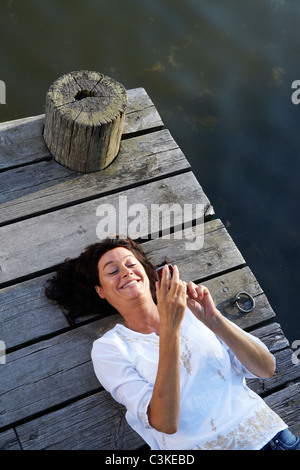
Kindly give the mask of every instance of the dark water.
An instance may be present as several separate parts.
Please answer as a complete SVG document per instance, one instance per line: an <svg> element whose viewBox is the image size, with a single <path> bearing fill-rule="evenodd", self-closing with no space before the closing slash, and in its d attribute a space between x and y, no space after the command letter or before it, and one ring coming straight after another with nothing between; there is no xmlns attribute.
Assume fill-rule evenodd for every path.
<svg viewBox="0 0 300 470"><path fill-rule="evenodd" d="M300 338L298 304L299 274L299 185L300 107L292 103L292 81L300 79L300 2L296 0L109 0L0 0L0 79L6 82L6 105L0 105L0 122L42 113L47 89L58 77L70 71L83 69L96 70L115 78L127 88L144 87L154 102L166 125L192 165L193 170L215 208L216 216L223 221L267 295L290 342Z"/></svg>

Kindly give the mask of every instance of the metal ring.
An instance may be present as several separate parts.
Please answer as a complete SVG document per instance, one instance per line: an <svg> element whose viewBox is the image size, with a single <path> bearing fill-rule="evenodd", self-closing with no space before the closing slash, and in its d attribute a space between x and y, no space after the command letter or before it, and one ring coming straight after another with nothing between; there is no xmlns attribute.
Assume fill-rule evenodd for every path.
<svg viewBox="0 0 300 470"><path fill-rule="evenodd" d="M234 297L233 302L234 303L235 303L237 308L242 312L244 313L248 313L252 311L255 307L255 301L253 297L247 292L245 291L241 291ZM249 298L248 299L252 302L252 306L248 309L245 309L240 306L238 302L240 299L241 294Z"/></svg>

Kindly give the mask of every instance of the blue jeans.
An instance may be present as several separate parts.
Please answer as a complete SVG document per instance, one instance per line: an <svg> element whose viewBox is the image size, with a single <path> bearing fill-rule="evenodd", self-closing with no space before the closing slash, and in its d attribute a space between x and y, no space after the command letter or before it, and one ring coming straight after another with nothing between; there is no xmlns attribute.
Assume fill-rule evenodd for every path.
<svg viewBox="0 0 300 470"><path fill-rule="evenodd" d="M261 450L300 450L300 439L293 435L289 429L285 429L274 436Z"/></svg>

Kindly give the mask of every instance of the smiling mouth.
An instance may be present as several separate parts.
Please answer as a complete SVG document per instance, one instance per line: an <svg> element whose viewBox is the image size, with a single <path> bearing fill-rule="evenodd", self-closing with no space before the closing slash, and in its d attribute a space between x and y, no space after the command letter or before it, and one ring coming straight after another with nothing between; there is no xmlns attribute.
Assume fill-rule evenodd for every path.
<svg viewBox="0 0 300 470"><path fill-rule="evenodd" d="M127 283L123 286L122 285L121 289L124 289L134 284L136 284L141 280L133 280Z"/></svg>

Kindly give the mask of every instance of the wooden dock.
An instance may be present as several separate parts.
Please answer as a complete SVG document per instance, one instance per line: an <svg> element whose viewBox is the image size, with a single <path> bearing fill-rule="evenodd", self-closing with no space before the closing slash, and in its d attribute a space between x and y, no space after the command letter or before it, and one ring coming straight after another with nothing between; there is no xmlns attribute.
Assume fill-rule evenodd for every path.
<svg viewBox="0 0 300 470"><path fill-rule="evenodd" d="M225 316L263 340L276 356L277 368L275 376L270 379L248 380L249 386L263 397L266 401L290 426L293 432L300 435L300 366L292 362L292 350L263 291L221 221L214 214L211 204L194 175L189 163L163 123L153 103L143 88L128 90L128 104L119 156L105 171L88 174L77 173L61 166L52 159L42 137L44 115L32 117L0 124L0 341L5 342L6 356L1 356L0 371L0 449L57 449L62 450L85 449L129 450L143 448L146 443L126 424L123 406L118 405L100 385L94 374L90 354L93 341L121 319L118 315L79 321L75 327L70 326L64 313L45 298L44 285L55 269L67 257L77 257L86 246L97 241L96 228L98 220L95 212L100 204L112 204L117 208L120 195L127 197L128 205L141 202L149 209L151 204L174 203L204 204L204 247L197 252L185 249L185 239L150 239L142 242L154 263L160 263L165 256L178 265L182 279L206 284L211 291L218 307ZM248 291L255 300L255 309L249 313L241 313L232 301L239 291Z"/></svg>

